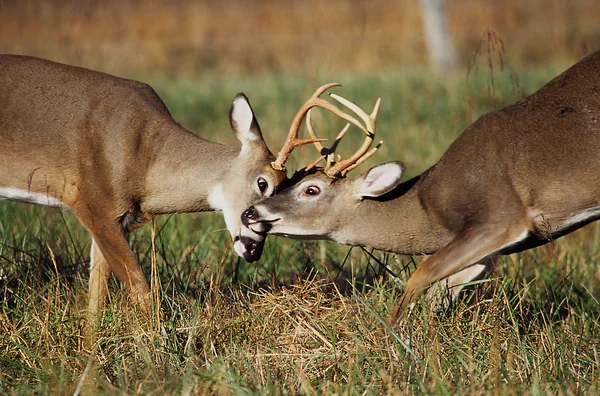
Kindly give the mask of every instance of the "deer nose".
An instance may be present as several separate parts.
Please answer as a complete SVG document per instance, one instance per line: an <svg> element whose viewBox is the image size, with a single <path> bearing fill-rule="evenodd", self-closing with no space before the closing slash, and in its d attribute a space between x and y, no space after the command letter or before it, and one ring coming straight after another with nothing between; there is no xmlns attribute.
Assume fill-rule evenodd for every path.
<svg viewBox="0 0 600 396"><path fill-rule="evenodd" d="M251 206L242 213L242 223L246 226L247 226L250 220L256 220L258 217L258 211L252 206Z"/></svg>

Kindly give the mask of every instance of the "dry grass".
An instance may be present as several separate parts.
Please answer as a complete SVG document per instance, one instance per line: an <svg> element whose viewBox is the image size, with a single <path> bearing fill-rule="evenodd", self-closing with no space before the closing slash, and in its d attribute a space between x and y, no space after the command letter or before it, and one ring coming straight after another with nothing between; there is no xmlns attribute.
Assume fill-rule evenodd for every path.
<svg viewBox="0 0 600 396"><path fill-rule="evenodd" d="M35 290L29 288L13 289L27 300L27 323L19 319L21 314L13 309L5 310L0 320L2 357L0 362L2 386L13 385L12 391L71 392L81 384L86 391L141 393L155 392L210 393L282 392L327 393L466 392L478 394L493 391L517 394L523 391L573 393L598 391L598 304L581 303L585 296L573 296L572 291L553 286L529 284L519 285L494 280L492 286L479 290L472 302L460 303L459 308L445 314L426 309L416 311L392 331L382 325L382 317L393 301L393 293L377 282L366 291L343 294L330 282L309 276L288 287L273 290L257 289L210 290L211 299L199 302L180 295L170 296L168 305L177 315L162 313L162 326L149 322L132 311L121 293L115 293L102 324L96 351L92 358L81 348L81 332L77 330L83 311L76 301L84 286L78 282L68 287L55 279ZM531 296L549 286L558 293L541 303ZM540 310L547 303L558 304L557 310Z"/></svg>
<svg viewBox="0 0 600 396"><path fill-rule="evenodd" d="M278 71L314 73L319 71L360 72L411 66L418 67L427 62L418 2L406 0L381 0L373 1L335 0L326 2L313 0L298 2L272 0L178 1L166 3L128 0L102 2L88 1L15 2L3 0L0 4L0 51L34 55L120 74L154 74L178 77L203 74L208 72L241 74ZM487 28L496 31L510 45L513 61L536 65L559 61L572 62L600 46L599 9L594 1L485 1L460 0L448 2L448 17L454 40L464 66Z"/></svg>

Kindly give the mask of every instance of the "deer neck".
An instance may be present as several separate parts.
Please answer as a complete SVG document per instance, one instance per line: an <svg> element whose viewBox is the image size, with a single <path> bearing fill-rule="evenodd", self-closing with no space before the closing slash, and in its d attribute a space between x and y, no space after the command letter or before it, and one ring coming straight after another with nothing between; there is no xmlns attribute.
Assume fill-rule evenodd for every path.
<svg viewBox="0 0 600 396"><path fill-rule="evenodd" d="M238 148L209 141L201 138L176 125L171 125L166 128L168 133L163 133L165 137L156 154L146 176L146 182L142 202L142 211L151 214L164 214L182 212L191 212L212 211L216 209L209 204L209 195L222 183L236 158L240 152Z"/></svg>
<svg viewBox="0 0 600 396"><path fill-rule="evenodd" d="M423 206L419 197L419 176L398 186L393 192L383 197L375 199L366 199L361 202L358 209L353 215L353 219L343 231L332 236L338 242L383 250L404 255L430 254L435 252L448 243L451 239L450 233L437 221L436 216L431 213Z"/></svg>

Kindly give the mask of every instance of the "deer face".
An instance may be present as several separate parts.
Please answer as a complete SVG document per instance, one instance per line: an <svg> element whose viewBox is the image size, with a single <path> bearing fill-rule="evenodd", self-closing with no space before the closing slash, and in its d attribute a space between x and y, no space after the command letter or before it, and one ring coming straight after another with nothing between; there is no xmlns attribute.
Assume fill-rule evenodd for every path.
<svg viewBox="0 0 600 396"><path fill-rule="evenodd" d="M353 223L353 216L357 214L364 199L381 196L393 190L400 182L404 165L398 162L389 162L374 167L358 178L339 178L333 179L321 171L304 178L297 183L270 198L260 202L249 208L242 215L242 221L244 225L258 235L274 234L290 238L305 239L327 239L346 244L347 239L344 233L348 225Z"/></svg>
<svg viewBox="0 0 600 396"><path fill-rule="evenodd" d="M223 180L214 187L208 197L209 203L215 210L222 210L226 224L234 242L234 249L238 255L243 257L249 262L253 262L260 258L264 242L264 236L254 233L251 229L243 227L239 216L248 206L256 203L265 198L270 197L285 178L285 171L277 171L272 168L271 163L275 158L264 142L260 128L248 100L244 94L238 94L234 100L230 112L230 121L233 131L242 144L240 152L231 165L223 175Z"/></svg>

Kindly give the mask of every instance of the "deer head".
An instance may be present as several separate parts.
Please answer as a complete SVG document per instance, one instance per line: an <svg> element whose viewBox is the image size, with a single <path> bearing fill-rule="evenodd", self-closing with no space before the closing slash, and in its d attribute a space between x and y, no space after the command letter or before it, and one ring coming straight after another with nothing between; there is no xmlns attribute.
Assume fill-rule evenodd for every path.
<svg viewBox="0 0 600 396"><path fill-rule="evenodd" d="M270 164L274 158L263 139L260 127L247 97L241 93L236 96L232 104L229 117L232 130L242 144L240 152L221 177L221 181L212 188L208 197L208 202L212 208L223 212L226 225L234 241L234 251L249 262L256 261L261 255L264 237L253 233L251 229L243 227L240 221L239 215L246 207L246 202L257 202L264 198L272 195L278 186L285 178L285 171L274 169Z"/></svg>
<svg viewBox="0 0 600 396"><path fill-rule="evenodd" d="M398 185L403 167L399 164L380 168L365 176L364 184L346 180L346 174L375 153L382 143L371 149L375 134L375 123L380 103L378 99L370 115L351 102L335 94L329 94L332 98L354 112L362 122L320 97L327 89L340 85L333 83L320 87L300 109L293 120L286 144L281 150L277 159L272 165L276 169L286 169L283 165L294 148L302 144L313 143L321 156L309 165L297 172L285 184L293 186L281 191L269 200L267 208L252 206L243 212L242 221L245 226L260 236L272 233L292 237L300 237L304 239L313 237L323 239L329 232L328 224L331 218L331 213L319 214L319 206L325 211L337 206L341 211L344 206L332 201L339 196L353 198L364 196L375 196L383 194ZM322 146L323 139L318 138L310 119L311 112L313 107L321 107L349 122L337 136L332 146L328 148ZM335 158L335 151L340 141L345 135L351 123L365 133L365 140L358 150L347 159ZM298 139L298 130L305 116L307 129L312 138L306 139ZM258 242L249 238L244 241L253 245ZM316 167L323 160L327 161L324 167ZM353 191L349 194L340 194L341 190ZM294 210L283 210L286 205ZM393 173L394 169L396 174L390 175L384 171ZM258 240L264 241L264 237Z"/></svg>

